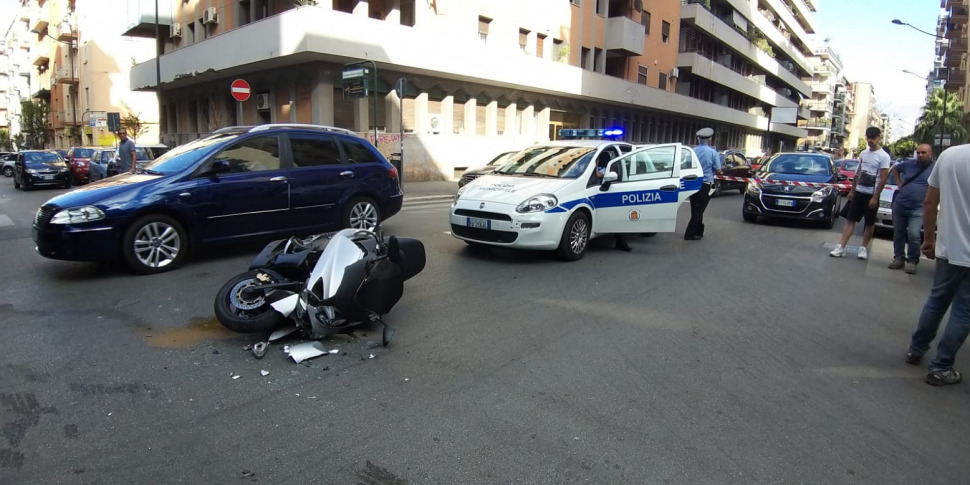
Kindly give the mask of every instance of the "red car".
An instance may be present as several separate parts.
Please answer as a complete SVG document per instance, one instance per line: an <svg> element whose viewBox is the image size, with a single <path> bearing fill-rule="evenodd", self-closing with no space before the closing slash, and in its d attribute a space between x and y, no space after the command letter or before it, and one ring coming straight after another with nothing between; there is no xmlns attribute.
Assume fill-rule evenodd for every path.
<svg viewBox="0 0 970 485"><path fill-rule="evenodd" d="M859 159L845 159L843 160L839 160L835 162L837 168L840 174L848 178L845 181L849 188L840 189L841 194L846 196L850 188L859 165Z"/></svg>
<svg viewBox="0 0 970 485"><path fill-rule="evenodd" d="M68 151L65 160L70 168L71 181L73 185L81 185L87 183L89 179L90 158L94 151L101 147L71 147Z"/></svg>

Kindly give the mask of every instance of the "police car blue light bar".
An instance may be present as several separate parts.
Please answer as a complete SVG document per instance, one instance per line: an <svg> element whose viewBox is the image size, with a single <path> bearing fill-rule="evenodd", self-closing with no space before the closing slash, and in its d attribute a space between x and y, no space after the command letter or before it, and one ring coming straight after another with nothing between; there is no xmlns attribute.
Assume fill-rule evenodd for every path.
<svg viewBox="0 0 970 485"><path fill-rule="evenodd" d="M564 139L589 138L621 137L624 133L622 128L613 128L611 129L560 129L559 134L559 138Z"/></svg>

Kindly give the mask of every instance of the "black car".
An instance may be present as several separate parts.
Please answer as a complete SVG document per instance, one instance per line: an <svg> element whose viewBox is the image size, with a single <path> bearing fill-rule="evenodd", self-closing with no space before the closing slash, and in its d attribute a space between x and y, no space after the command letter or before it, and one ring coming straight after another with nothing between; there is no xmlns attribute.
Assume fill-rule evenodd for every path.
<svg viewBox="0 0 970 485"><path fill-rule="evenodd" d="M37 186L59 186L65 188L70 188L70 169L60 154L52 150L28 150L18 153L14 165L14 187L23 190L28 190Z"/></svg>
<svg viewBox="0 0 970 485"><path fill-rule="evenodd" d="M726 176L739 177L750 177L752 171L748 161L743 152L732 149L722 152L722 167L721 174ZM711 188L711 197L718 197L726 190L739 190L742 195L745 191L747 186L747 182L715 179L714 183Z"/></svg>
<svg viewBox="0 0 970 485"><path fill-rule="evenodd" d="M754 223L759 217L797 219L817 222L827 228L831 228L838 214L840 193L834 185L803 186L773 182L805 182L817 184L836 184L845 179L837 170L830 156L823 153L793 152L775 154L765 162L753 176L763 181L762 183L749 183L745 192L742 212L743 220Z"/></svg>
<svg viewBox="0 0 970 485"><path fill-rule="evenodd" d="M513 151L502 153L495 157L484 166L467 170L463 173L458 182L458 187L460 188L480 176L494 172L494 170L503 165L510 156L518 152Z"/></svg>

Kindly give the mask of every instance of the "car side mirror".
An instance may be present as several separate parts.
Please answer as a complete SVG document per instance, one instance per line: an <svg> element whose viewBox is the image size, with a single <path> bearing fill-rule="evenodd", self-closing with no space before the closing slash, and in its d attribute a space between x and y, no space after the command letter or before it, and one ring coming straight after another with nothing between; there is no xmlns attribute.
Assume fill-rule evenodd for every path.
<svg viewBox="0 0 970 485"><path fill-rule="evenodd" d="M618 179L618 175L614 172L609 172L604 175L601 187L600 186L600 191L605 191L609 190L611 183Z"/></svg>

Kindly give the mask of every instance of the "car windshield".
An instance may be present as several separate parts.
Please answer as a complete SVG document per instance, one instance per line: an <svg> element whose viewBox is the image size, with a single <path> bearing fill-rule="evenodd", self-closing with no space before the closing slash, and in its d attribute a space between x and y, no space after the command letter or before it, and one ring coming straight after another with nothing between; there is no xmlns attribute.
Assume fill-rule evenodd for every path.
<svg viewBox="0 0 970 485"><path fill-rule="evenodd" d="M39 163L43 163L47 164L52 163L57 163L62 161L61 157L57 153L41 152L35 152L31 153L26 153L24 156L25 161L30 164Z"/></svg>
<svg viewBox="0 0 970 485"><path fill-rule="evenodd" d="M95 150L91 149L75 148L73 155L76 158L90 158L92 153Z"/></svg>
<svg viewBox="0 0 970 485"><path fill-rule="evenodd" d="M509 159L511 155L515 154L515 152L509 152L507 153L503 153L499 155L486 164L486 166L493 167L501 166Z"/></svg>
<svg viewBox="0 0 970 485"><path fill-rule="evenodd" d="M233 133L223 133L196 140L174 148L157 158L144 169L149 171L162 174L169 174L181 172L209 153L217 147L235 140L240 135Z"/></svg>
<svg viewBox="0 0 970 485"><path fill-rule="evenodd" d="M771 160L767 165L766 171L770 173L801 175L830 175L828 158L824 156L812 155L790 154L780 154Z"/></svg>
<svg viewBox="0 0 970 485"><path fill-rule="evenodd" d="M841 169L843 170L852 171L856 171L859 164L859 160L845 160L842 164Z"/></svg>
<svg viewBox="0 0 970 485"><path fill-rule="evenodd" d="M497 169L495 173L514 175L539 176L561 178L576 178L584 173L595 152L595 147L557 146L537 146L519 152L511 156L504 165Z"/></svg>

